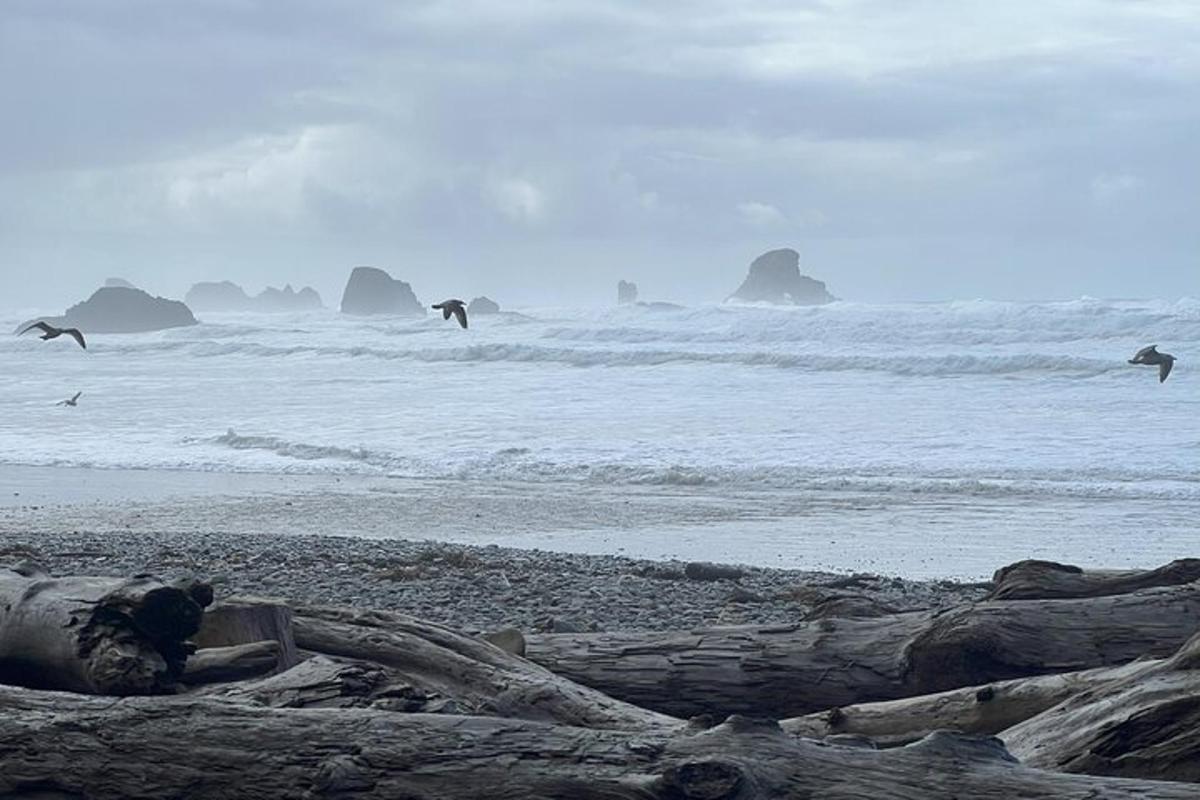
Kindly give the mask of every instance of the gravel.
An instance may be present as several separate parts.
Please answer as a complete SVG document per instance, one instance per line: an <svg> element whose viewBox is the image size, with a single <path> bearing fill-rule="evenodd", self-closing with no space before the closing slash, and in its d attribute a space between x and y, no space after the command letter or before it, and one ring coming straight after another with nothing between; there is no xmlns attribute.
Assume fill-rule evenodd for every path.
<svg viewBox="0 0 1200 800"><path fill-rule="evenodd" d="M0 566L31 558L53 574L129 575L148 572L167 579L186 574L211 580L218 597L250 593L300 602L396 610L476 634L511 626L523 631L670 630L712 625L793 623L838 599L856 607L880 606L898 610L940 608L982 598L986 585L912 581L864 574L854 576L742 566L732 569L676 562L395 539L383 540L306 535L269 536L223 533L41 533L29 534L0 533Z"/></svg>

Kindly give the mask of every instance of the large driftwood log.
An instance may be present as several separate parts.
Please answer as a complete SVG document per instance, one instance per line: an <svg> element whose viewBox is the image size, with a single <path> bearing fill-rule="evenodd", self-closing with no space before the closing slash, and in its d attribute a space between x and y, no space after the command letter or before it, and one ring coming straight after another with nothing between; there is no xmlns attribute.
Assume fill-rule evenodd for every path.
<svg viewBox="0 0 1200 800"><path fill-rule="evenodd" d="M1028 768L1011 759L996 740L937 734L913 746L884 751L820 744L787 736L776 726L734 717L715 728L644 731L591 730L520 720L396 713L365 709L271 709L206 697L133 698L116 705L98 698L0 687L0 795L86 798L315 798L319 797L442 798L576 798L580 800L681 800L688 798L820 797L824 800L947 800L970 797L974 800L1177 800L1195 797L1194 786L1054 773Z"/></svg>
<svg viewBox="0 0 1200 800"><path fill-rule="evenodd" d="M1026 599L1094 597L1129 593L1153 587L1180 585L1200 580L1200 558L1177 559L1153 570L1084 570L1079 567L1041 560L1025 560L1001 568L995 572L989 599Z"/></svg>
<svg viewBox="0 0 1200 800"><path fill-rule="evenodd" d="M1168 656L1200 626L1200 585L1190 584L1110 597L990 602L961 607L942 613L917 612L870 619L827 620L772 627L745 626L666 633L543 634L527 636L527 657L563 676L631 703L684 718L703 713L787 717L864 702L895 699L1020 677L1080 670L1123 663L1145 656Z"/></svg>
<svg viewBox="0 0 1200 800"><path fill-rule="evenodd" d="M1139 674L1076 694L1065 702L1000 734L1012 750L1026 763L1062 771L1200 782L1200 634L1196 635L1172 657Z"/></svg>
<svg viewBox="0 0 1200 800"><path fill-rule="evenodd" d="M982 735L996 734L1037 715L1078 693L1105 684L1145 673L1162 661L1145 660L1119 666L1009 680L889 701L859 704L782 720L781 727L788 733L817 739L841 735L866 736L879 746L895 746L916 741L937 730L954 730L964 733Z"/></svg>
<svg viewBox="0 0 1200 800"><path fill-rule="evenodd" d="M684 724L679 720L620 701L565 679L537 665L482 640L471 638L445 627L396 613L322 607L296 608L293 627L297 645L305 650L336 657L369 662L388 671L386 682L393 690L381 691L384 696L411 689L453 701L465 713L487 714L596 728L673 729Z"/></svg>
<svg viewBox="0 0 1200 800"><path fill-rule="evenodd" d="M170 586L144 575L129 579L105 577L53 577L27 563L15 569L0 569L0 682L12 684L89 693L123 695L165 692L174 689L192 647L185 641L198 630L204 605L212 600L211 588L193 580Z"/></svg>

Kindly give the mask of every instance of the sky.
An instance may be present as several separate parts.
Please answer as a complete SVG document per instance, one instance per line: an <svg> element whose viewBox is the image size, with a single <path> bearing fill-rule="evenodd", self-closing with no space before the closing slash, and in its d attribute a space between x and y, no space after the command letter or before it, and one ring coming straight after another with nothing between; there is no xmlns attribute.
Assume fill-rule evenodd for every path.
<svg viewBox="0 0 1200 800"><path fill-rule="evenodd" d="M334 306L353 265L376 265L411 283L423 300L487 294L504 304L613 303L617 279L635 280L645 299L716 303L736 288L754 255L784 245L801 252L801 267L845 299L871 301L961 298L1200 297L1200 4L1187 0L629 0L408 0L291 0L3 0L0 17L0 306L55 310L85 297L108 276L122 276L157 294L180 298L194 281L234 279L254 293L267 284L311 284Z"/></svg>

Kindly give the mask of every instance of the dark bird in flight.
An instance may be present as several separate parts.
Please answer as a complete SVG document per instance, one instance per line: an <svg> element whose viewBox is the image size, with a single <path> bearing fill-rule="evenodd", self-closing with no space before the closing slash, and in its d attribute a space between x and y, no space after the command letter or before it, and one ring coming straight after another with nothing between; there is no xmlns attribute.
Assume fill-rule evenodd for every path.
<svg viewBox="0 0 1200 800"><path fill-rule="evenodd" d="M77 402L82 393L81 391L75 393L75 395L68 399L63 400L58 402L56 405L61 406L68 406L73 407L77 406Z"/></svg>
<svg viewBox="0 0 1200 800"><path fill-rule="evenodd" d="M38 329L43 331L42 340L46 340L53 339L65 334L70 336L76 340L81 348L87 349L83 334L77 328L56 328L43 321L39 321L22 330L19 335L23 335L31 330Z"/></svg>
<svg viewBox="0 0 1200 800"><path fill-rule="evenodd" d="M463 330L469 327L465 305L462 300L454 299L450 299L437 304L432 305L432 308L442 310L444 320L448 320L452 314L456 317Z"/></svg>
<svg viewBox="0 0 1200 800"><path fill-rule="evenodd" d="M1156 351L1157 345L1150 345L1138 351L1133 358L1128 360L1129 364L1150 365L1157 365L1159 369L1159 377L1160 383L1166 380L1170 373L1176 359L1173 355Z"/></svg>

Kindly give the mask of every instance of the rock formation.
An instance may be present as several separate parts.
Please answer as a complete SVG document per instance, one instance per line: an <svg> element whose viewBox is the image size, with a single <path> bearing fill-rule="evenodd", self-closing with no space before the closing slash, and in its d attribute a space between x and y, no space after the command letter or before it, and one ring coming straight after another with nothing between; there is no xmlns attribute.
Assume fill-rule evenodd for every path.
<svg viewBox="0 0 1200 800"><path fill-rule="evenodd" d="M500 313L500 305L486 296L478 296L469 302L467 309L469 315L483 315L496 314Z"/></svg>
<svg viewBox="0 0 1200 800"><path fill-rule="evenodd" d="M353 269L343 294L341 305L341 313L357 315L390 314L421 316L426 313L425 306L419 301L408 283L393 278L383 269L361 266Z"/></svg>
<svg viewBox="0 0 1200 800"><path fill-rule="evenodd" d="M800 305L814 305L832 302L837 299L827 291L825 283L799 273L799 254L793 249L785 248L767 252L755 259L750 266L748 276L731 298L745 301Z"/></svg>
<svg viewBox="0 0 1200 800"><path fill-rule="evenodd" d="M620 280L618 283L618 304L631 304L637 301L638 295L638 289L636 283Z"/></svg>
<svg viewBox="0 0 1200 800"><path fill-rule="evenodd" d="M31 321L43 320L56 327L75 327L86 333L128 333L152 331L198 324L189 307L182 302L152 296L142 290L111 286L99 288L89 299L70 307L61 317L40 317Z"/></svg>
<svg viewBox="0 0 1200 800"><path fill-rule="evenodd" d="M323 307L320 297L311 287L305 287L297 292L288 284L281 290L270 286L251 298L240 286L229 281L215 282L201 282L193 285L185 297L187 304L196 311L237 311L282 312L310 310Z"/></svg>
<svg viewBox="0 0 1200 800"><path fill-rule="evenodd" d="M229 281L220 282L202 282L194 284L185 295L185 301L189 307L197 311L235 311L248 310L251 300L240 286Z"/></svg>
<svg viewBox="0 0 1200 800"><path fill-rule="evenodd" d="M269 286L252 299L253 310L268 312L278 312L312 310L324 307L318 293L310 287L304 287L298 293L288 283L282 290Z"/></svg>

